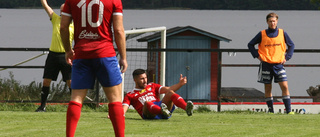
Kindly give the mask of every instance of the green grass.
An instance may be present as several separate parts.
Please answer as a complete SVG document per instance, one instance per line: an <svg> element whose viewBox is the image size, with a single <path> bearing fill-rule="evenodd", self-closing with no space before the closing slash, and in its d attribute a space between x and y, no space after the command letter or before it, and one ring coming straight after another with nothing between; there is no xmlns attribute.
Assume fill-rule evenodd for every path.
<svg viewBox="0 0 320 137"><path fill-rule="evenodd" d="M234 111L236 112L202 112L204 113L195 112L193 116L189 117L180 110L176 110L173 115L169 120L142 120L136 112L131 111L126 114L126 137L180 137L198 137L229 136L234 136L238 137L249 136L255 137L260 136L319 136L320 119L319 115L311 114L298 114L294 115L278 114L273 114L246 112ZM65 124L66 112L50 112L40 113L24 111L0 111L0 137L13 137L29 136L36 137L60 137L65 136ZM112 125L109 119L107 119L107 112L82 112L81 116L75 136L80 137L86 137L90 136L95 137L110 136L110 137L114 136Z"/></svg>

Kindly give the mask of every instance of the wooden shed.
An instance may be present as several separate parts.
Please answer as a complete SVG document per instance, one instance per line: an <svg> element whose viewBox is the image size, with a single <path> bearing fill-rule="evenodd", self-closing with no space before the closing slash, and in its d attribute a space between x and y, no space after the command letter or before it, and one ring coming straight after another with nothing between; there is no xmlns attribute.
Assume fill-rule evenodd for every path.
<svg viewBox="0 0 320 137"><path fill-rule="evenodd" d="M188 77L188 83L180 89L177 93L181 95L184 99L188 100L201 101L216 101L218 98L218 94L219 74L219 61L219 52L186 52L174 51L172 52L166 52L166 69L165 80L166 86L170 86L175 84L179 82L180 74ZM175 27L167 30L166 36L166 49L220 49L220 41L230 42L231 40L191 26L186 26L184 27ZM147 70L149 82L159 83L160 69L160 52L148 52ZM161 40L160 33L155 33L155 34L143 37L137 40L140 42L148 42L148 49L159 49L161 44Z"/></svg>

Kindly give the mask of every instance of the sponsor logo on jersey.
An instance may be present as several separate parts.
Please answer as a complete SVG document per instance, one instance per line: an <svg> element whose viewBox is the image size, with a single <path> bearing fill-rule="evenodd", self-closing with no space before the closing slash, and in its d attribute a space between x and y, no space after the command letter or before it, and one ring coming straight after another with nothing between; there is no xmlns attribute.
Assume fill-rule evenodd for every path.
<svg viewBox="0 0 320 137"><path fill-rule="evenodd" d="M97 34L99 33L94 33L90 31L91 32L87 32L86 30L84 30L80 33L79 38L80 39L98 39L101 37Z"/></svg>

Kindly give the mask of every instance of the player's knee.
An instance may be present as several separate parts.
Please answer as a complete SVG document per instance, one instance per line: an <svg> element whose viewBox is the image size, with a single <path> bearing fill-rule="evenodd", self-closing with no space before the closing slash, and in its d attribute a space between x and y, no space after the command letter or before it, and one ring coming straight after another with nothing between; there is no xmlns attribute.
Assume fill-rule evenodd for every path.
<svg viewBox="0 0 320 137"><path fill-rule="evenodd" d="M164 95L169 96L171 96L176 93L172 90L171 90L169 91Z"/></svg>
<svg viewBox="0 0 320 137"><path fill-rule="evenodd" d="M66 80L66 82L69 88L71 88L71 80Z"/></svg>
<svg viewBox="0 0 320 137"><path fill-rule="evenodd" d="M44 79L43 82L43 86L45 87L49 87L51 83L51 79Z"/></svg>
<svg viewBox="0 0 320 137"><path fill-rule="evenodd" d="M154 104L152 103L154 102L149 101L145 101L144 106L143 107L147 109L149 107Z"/></svg>
<svg viewBox="0 0 320 137"><path fill-rule="evenodd" d="M148 106L146 105L151 101L145 101L144 106Z"/></svg>

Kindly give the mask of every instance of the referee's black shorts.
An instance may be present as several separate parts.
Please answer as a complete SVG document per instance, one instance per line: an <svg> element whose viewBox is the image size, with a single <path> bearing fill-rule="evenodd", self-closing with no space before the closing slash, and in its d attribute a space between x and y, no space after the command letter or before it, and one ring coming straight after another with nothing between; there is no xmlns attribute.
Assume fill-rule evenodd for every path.
<svg viewBox="0 0 320 137"><path fill-rule="evenodd" d="M61 71L63 79L63 81L70 80L71 78L71 67L70 65L66 63L65 57L65 53L60 53L49 51L49 53L46 60L45 64L44 75L43 73L43 78L50 79L54 81L56 81L59 73Z"/></svg>

